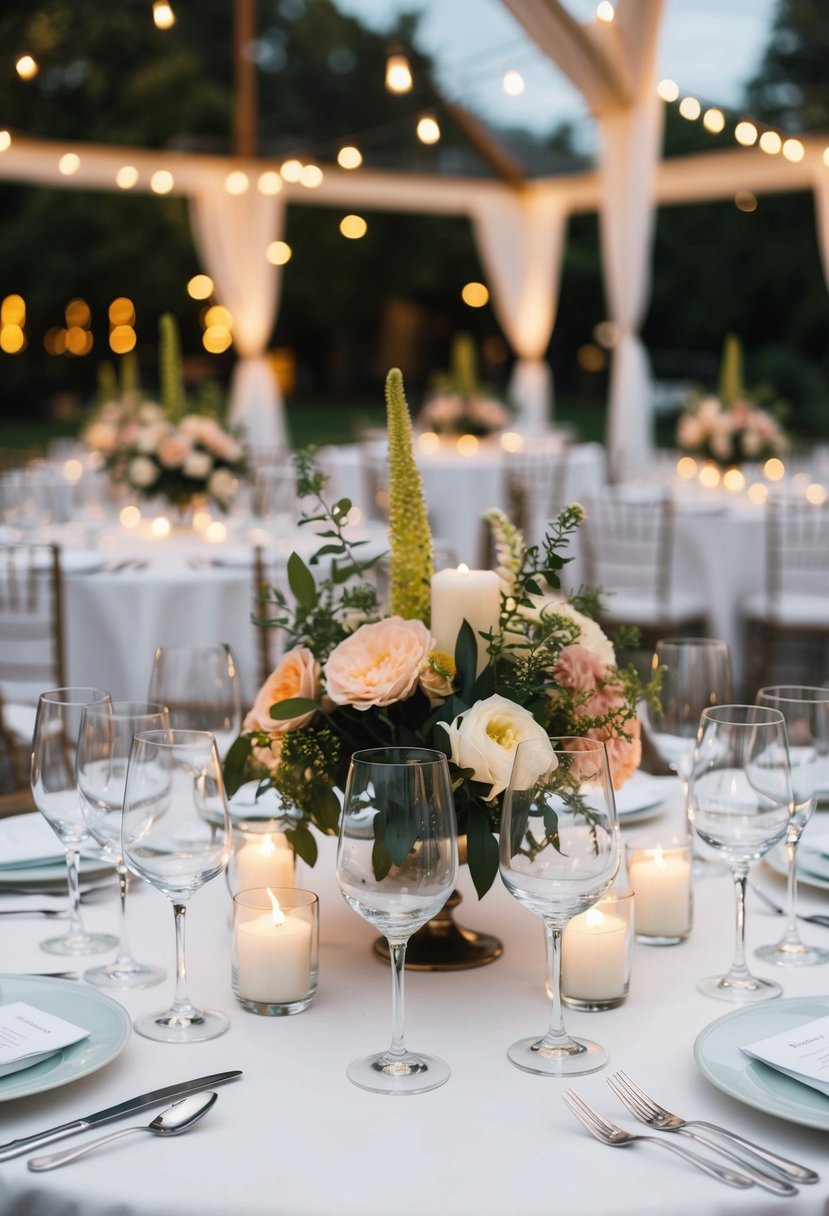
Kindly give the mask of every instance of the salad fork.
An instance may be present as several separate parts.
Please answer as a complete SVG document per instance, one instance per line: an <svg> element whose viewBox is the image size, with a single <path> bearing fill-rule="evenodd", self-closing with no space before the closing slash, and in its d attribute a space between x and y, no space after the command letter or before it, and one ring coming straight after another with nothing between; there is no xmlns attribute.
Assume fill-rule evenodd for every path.
<svg viewBox="0 0 829 1216"><path fill-rule="evenodd" d="M785 909L781 906L756 884L750 880L748 884L750 888L771 911L778 915L785 915ZM821 914L807 914L797 913L797 918L803 921L823 926L824 927L829 927L829 915Z"/></svg>
<svg viewBox="0 0 829 1216"><path fill-rule="evenodd" d="M612 1123L593 1108L572 1089L567 1089L562 1096L569 1108L590 1134L603 1143L616 1147L625 1147L638 1141L651 1142L679 1155L718 1180L736 1188L745 1189L753 1185L752 1180L742 1173L718 1165L671 1141L652 1136L630 1133Z"/></svg>
<svg viewBox="0 0 829 1216"><path fill-rule="evenodd" d="M813 1183L818 1181L817 1173L716 1124L700 1120L686 1120L670 1112L656 1103L621 1070L607 1080L613 1091L636 1116L649 1125L660 1130L682 1132L698 1139L721 1151L718 1140L722 1137L786 1178L796 1183Z"/></svg>

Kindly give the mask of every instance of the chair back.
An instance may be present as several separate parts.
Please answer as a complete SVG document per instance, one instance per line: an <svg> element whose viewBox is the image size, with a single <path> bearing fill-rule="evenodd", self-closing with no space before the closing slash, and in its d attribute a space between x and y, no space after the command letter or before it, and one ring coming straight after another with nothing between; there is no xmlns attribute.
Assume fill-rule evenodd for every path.
<svg viewBox="0 0 829 1216"><path fill-rule="evenodd" d="M812 504L800 499L786 498L771 498L767 505L766 528L766 587L770 610L780 605L783 596L826 601L829 605L829 503ZM829 606L825 614L829 625Z"/></svg>
<svg viewBox="0 0 829 1216"><path fill-rule="evenodd" d="M570 456L568 445L562 444L557 451L535 450L507 454L505 460L508 513L512 521L523 533L530 543L540 542L548 525L568 503L569 464Z"/></svg>
<svg viewBox="0 0 829 1216"><path fill-rule="evenodd" d="M60 549L56 544L32 544L0 544L0 690L5 701L36 704L39 694L45 689L66 685L64 648L63 595Z"/></svg>
<svg viewBox="0 0 829 1216"><path fill-rule="evenodd" d="M586 517L581 529L587 582L608 592L633 595L667 611L670 599L673 541L673 503L667 495L634 500L614 490L589 499L585 504Z"/></svg>
<svg viewBox="0 0 829 1216"><path fill-rule="evenodd" d="M263 623L273 615L275 608L267 599L268 589L275 584L275 571L269 568L263 549L257 546L254 550L251 621L255 632L255 651L257 658L257 684L260 688L276 666L284 650L284 630Z"/></svg>

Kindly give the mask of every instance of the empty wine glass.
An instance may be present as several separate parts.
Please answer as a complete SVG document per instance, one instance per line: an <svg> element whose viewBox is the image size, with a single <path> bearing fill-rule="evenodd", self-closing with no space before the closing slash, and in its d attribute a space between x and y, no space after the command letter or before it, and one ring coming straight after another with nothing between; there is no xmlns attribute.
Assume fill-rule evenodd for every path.
<svg viewBox="0 0 829 1216"><path fill-rule="evenodd" d="M128 942L126 915L127 871L121 852L121 829L127 769L134 735L143 731L169 728L167 713L163 706L155 704L120 702L84 706L77 751L76 774L83 818L105 857L113 863L118 875L120 899L120 930L117 956L113 962L87 970L84 974L85 981L98 986L120 989L140 989L159 983L166 976L162 968L138 963L133 959Z"/></svg>
<svg viewBox="0 0 829 1216"><path fill-rule="evenodd" d="M387 938L391 954L393 994L393 1032L389 1050L353 1062L346 1072L351 1081L362 1088L386 1094L413 1094L441 1086L449 1078L449 1066L438 1057L408 1051L404 1039L404 966L407 938L440 910L453 889L458 865L455 812L447 761L442 753L428 749L392 747L358 751L352 757L345 791L337 858L337 881L346 903Z"/></svg>
<svg viewBox="0 0 829 1216"><path fill-rule="evenodd" d="M552 1003L549 1027L543 1037L534 1036L516 1041L506 1052L512 1064L525 1071L547 1076L572 1076L596 1071L609 1061L608 1051L597 1043L569 1035L564 1026L560 988L562 932L572 917L595 905L614 880L620 864L620 833L605 744L591 739L575 737L525 740L517 745L510 782L504 797L500 835L500 873L509 893L544 920L548 949L549 987Z"/></svg>
<svg viewBox="0 0 829 1216"><path fill-rule="evenodd" d="M710 848L722 855L730 867L736 890L736 940L733 962L726 975L706 978L696 985L706 995L734 1002L758 1001L782 995L779 983L752 976L745 962L745 889L750 864L767 852L786 835L792 806L791 778L784 715L778 710L762 706L724 705L703 711L694 752L690 785L690 801L695 831Z"/></svg>
<svg viewBox="0 0 829 1216"><path fill-rule="evenodd" d="M104 704L110 703L110 693L91 687L67 687L48 691L39 696L33 738L31 762L31 787L35 805L56 833L64 847L67 870L69 902L69 926L66 934L41 942L41 948L49 953L74 956L107 951L117 946L117 939L109 934L92 933L86 930L81 919L79 881L79 848L89 837L88 827L83 817L75 770L79 734L84 707L89 703Z"/></svg>
<svg viewBox="0 0 829 1216"><path fill-rule="evenodd" d="M147 1038L170 1043L191 1043L213 1038L227 1030L230 1021L223 1013L195 1008L188 995L184 933L186 906L193 893L225 869L231 850L230 821L215 740L208 732L180 730L157 730L136 734L132 745L125 787L122 835L122 854L130 870L165 894L172 902L176 931L176 984L173 1005L162 1013L146 1015L134 1023L137 1032Z"/></svg>
<svg viewBox="0 0 829 1216"><path fill-rule="evenodd" d="M225 644L209 645L175 645L156 648L147 701L167 706L173 729L208 731L213 734L222 760L240 732L242 717L241 691L237 665L231 648Z"/></svg>
<svg viewBox="0 0 829 1216"><path fill-rule="evenodd" d="M661 758L680 777L688 831L691 835L688 793L690 773L696 735L702 711L714 705L730 703L732 695L729 651L726 642L708 638L677 638L657 641L652 661L653 672L661 678L657 705L644 703L644 716L653 742Z"/></svg>
<svg viewBox="0 0 829 1216"><path fill-rule="evenodd" d="M787 924L782 938L777 943L760 947L755 952L761 959L781 965L808 966L829 961L829 950L802 942L799 932L796 913L797 891L797 850L803 830L814 812L817 793L826 788L829 774L829 688L788 685L760 688L756 698L757 704L779 710L786 722L791 770L793 805L792 813L784 843L788 869L787 882Z"/></svg>

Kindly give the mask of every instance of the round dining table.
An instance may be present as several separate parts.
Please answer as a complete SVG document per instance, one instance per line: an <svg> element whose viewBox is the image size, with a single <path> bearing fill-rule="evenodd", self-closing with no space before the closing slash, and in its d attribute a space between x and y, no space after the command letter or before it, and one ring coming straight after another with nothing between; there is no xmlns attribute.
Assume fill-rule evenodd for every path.
<svg viewBox="0 0 829 1216"><path fill-rule="evenodd" d="M727 968L733 944L734 886L725 870L696 881L693 930L685 943L671 947L635 945L629 998L620 1006L604 1012L565 1011L568 1029L600 1041L610 1050L610 1066L568 1083L611 1120L630 1130L643 1131L607 1087L608 1075L621 1068L660 1103L684 1117L711 1120L817 1170L821 1180L787 1201L758 1188L733 1190L649 1143L618 1150L594 1141L561 1100L568 1082L520 1072L507 1061L506 1049L516 1038L546 1030L545 951L541 921L511 898L499 879L480 903L461 870L459 921L502 938L504 955L489 966L466 971L409 973L406 978L407 1041L412 1048L438 1053L452 1067L449 1082L431 1093L392 1099L358 1089L345 1076L351 1059L389 1044L392 1011L389 969L372 952L373 930L345 906L334 881L335 839L324 838L316 868L299 867L298 882L320 896L319 988L309 1008L293 1016L265 1017L243 1010L232 996L228 889L221 875L194 896L188 914L188 968L193 1000L229 1014L230 1030L212 1041L182 1046L155 1043L133 1033L119 1055L98 1071L54 1089L2 1103L2 1141L23 1137L159 1087L216 1072L241 1068L243 1077L220 1087L214 1109L186 1135L169 1140L134 1135L52 1173L31 1174L23 1157L0 1164L0 1210L6 1216L357 1216L504 1216L504 1212L529 1216L696 1216L700 1213L823 1216L829 1192L829 1099L792 1082L812 1120L801 1123L735 1097L742 1059L716 1088L695 1063L694 1042L710 1024L740 1008L701 996L694 981ZM173 918L164 896L135 884L128 900L134 954L168 969L163 986L111 996L133 1017L165 1007L173 993ZM787 1000L810 997L809 1007L829 1014L829 968L782 969L750 959L757 972L782 981L785 999L743 1008L748 1042L766 1017L788 1030ZM2 958L4 973L49 972L56 960L38 949L54 924L33 918L7 921ZM682 818L675 779L665 777L647 823L625 823L622 834L671 834ZM749 893L747 937L749 949L779 937L782 924ZM84 908L91 928L113 930L117 919L115 891ZM826 884L821 888L802 887L802 910L829 910ZM754 877L767 890L782 899L783 880L761 863ZM806 936L829 943L829 929L808 925ZM109 1127L149 1122L153 1110ZM79 1144L96 1133L86 1132L53 1147ZM807 830L826 833L821 812Z"/></svg>

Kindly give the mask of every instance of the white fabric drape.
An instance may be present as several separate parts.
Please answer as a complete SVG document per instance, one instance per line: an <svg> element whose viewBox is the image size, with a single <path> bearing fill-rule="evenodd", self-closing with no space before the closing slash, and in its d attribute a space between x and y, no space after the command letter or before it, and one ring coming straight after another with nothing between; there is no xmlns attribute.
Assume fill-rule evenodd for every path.
<svg viewBox="0 0 829 1216"><path fill-rule="evenodd" d="M492 292L493 308L500 324L518 358L508 388L510 399L517 406L519 426L523 433L531 436L543 434L549 423L553 396L552 373L545 356L556 318L566 217L566 212L560 201L540 190L521 193L507 193L475 201L472 212L473 226L480 254Z"/></svg>
<svg viewBox="0 0 829 1216"><path fill-rule="evenodd" d="M814 179L813 191L817 234L823 272L828 288L829 286L829 184L826 180L825 169L819 169Z"/></svg>
<svg viewBox="0 0 829 1216"><path fill-rule="evenodd" d="M287 438L283 397L265 355L276 317L281 281L281 269L272 265L265 256L266 246L283 235L285 206L282 198L252 190L240 195L229 195L222 179L204 181L190 196L191 225L201 262L215 284L218 299L231 312L233 341L239 357L233 371L230 388L230 422L241 429L253 454L274 454L287 448Z"/></svg>

